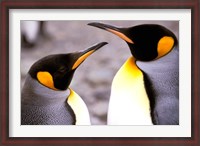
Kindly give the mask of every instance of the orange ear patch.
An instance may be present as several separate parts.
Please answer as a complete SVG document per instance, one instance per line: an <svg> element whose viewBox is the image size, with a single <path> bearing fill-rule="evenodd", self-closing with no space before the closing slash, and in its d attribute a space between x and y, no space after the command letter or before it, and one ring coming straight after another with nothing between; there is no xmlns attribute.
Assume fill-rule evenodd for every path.
<svg viewBox="0 0 200 146"><path fill-rule="evenodd" d="M54 86L53 78L49 72L41 72L43 71L37 73L37 78L39 82L45 86L54 90L57 90Z"/></svg>
<svg viewBox="0 0 200 146"><path fill-rule="evenodd" d="M159 40L157 48L158 55L157 58L159 58L165 55L171 51L174 44L174 39L171 37L166 36L164 37L163 37Z"/></svg>

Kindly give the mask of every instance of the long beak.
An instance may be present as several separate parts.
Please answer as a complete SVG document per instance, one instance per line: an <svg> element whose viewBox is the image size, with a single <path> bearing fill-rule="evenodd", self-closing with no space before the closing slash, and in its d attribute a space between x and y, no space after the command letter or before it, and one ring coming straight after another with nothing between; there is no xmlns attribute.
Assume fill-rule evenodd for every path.
<svg viewBox="0 0 200 146"><path fill-rule="evenodd" d="M114 26L109 25L107 24L99 23L93 22L95 23L89 23L88 25L96 27L110 32L118 36L127 42L128 42L132 44L134 43L126 34L125 35L122 28L118 28Z"/></svg>
<svg viewBox="0 0 200 146"><path fill-rule="evenodd" d="M79 58L77 59L72 68L73 70L77 68L83 61L97 50L104 46L105 45L109 43L106 42L102 42L100 43L95 45L79 53L81 54Z"/></svg>

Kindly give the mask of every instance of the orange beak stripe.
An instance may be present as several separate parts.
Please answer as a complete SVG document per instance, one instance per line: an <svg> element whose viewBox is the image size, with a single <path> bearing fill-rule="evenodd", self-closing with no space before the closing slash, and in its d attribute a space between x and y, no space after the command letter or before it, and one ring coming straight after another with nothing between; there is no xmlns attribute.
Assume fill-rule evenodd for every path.
<svg viewBox="0 0 200 146"><path fill-rule="evenodd" d="M124 40L132 44L134 44L134 42L132 40L122 33L111 29L105 29L112 33L118 36Z"/></svg>

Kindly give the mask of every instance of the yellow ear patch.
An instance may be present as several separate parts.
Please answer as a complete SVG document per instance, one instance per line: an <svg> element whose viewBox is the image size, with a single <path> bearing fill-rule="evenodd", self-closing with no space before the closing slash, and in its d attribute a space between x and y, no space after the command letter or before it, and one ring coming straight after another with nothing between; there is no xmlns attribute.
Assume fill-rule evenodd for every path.
<svg viewBox="0 0 200 146"><path fill-rule="evenodd" d="M54 90L57 90L54 86L53 78L49 72L41 72L43 71L37 73L37 78L39 82L45 86L50 88Z"/></svg>
<svg viewBox="0 0 200 146"><path fill-rule="evenodd" d="M124 40L132 44L134 44L134 42L132 40L122 33L111 29L107 29L108 31L118 36Z"/></svg>
<svg viewBox="0 0 200 146"><path fill-rule="evenodd" d="M80 57L78 59L74 64L72 68L73 69L77 68L86 58L92 54L95 50L92 50L86 53Z"/></svg>
<svg viewBox="0 0 200 146"><path fill-rule="evenodd" d="M159 58L165 55L169 52L170 52L174 44L174 39L171 37L166 36L162 38L161 38L158 43L157 50L158 54L157 58Z"/></svg>

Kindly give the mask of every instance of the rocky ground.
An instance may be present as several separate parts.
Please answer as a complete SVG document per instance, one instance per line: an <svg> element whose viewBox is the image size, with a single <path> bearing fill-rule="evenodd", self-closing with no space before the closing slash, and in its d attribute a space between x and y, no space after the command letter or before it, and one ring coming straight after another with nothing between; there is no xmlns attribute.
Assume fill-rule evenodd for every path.
<svg viewBox="0 0 200 146"><path fill-rule="evenodd" d="M23 86L25 77L30 67L34 62L43 57L50 54L65 53L77 51L85 49L94 44L105 41L109 43L93 54L78 68L71 83L70 87L80 95L83 99L87 105L90 113L91 119L92 124L97 125L102 125L106 124L109 99L112 80L117 71L120 67L130 55L130 52L126 43L116 36L108 32L86 25L92 21L47 21L45 24L45 32L47 36L44 38L38 37L37 44L31 48L27 47L22 47L21 52L21 76L22 86ZM179 23L176 21L101 21L101 22L117 26L125 27L134 26L140 24L151 23L164 25L175 33L178 38L178 28Z"/></svg>

